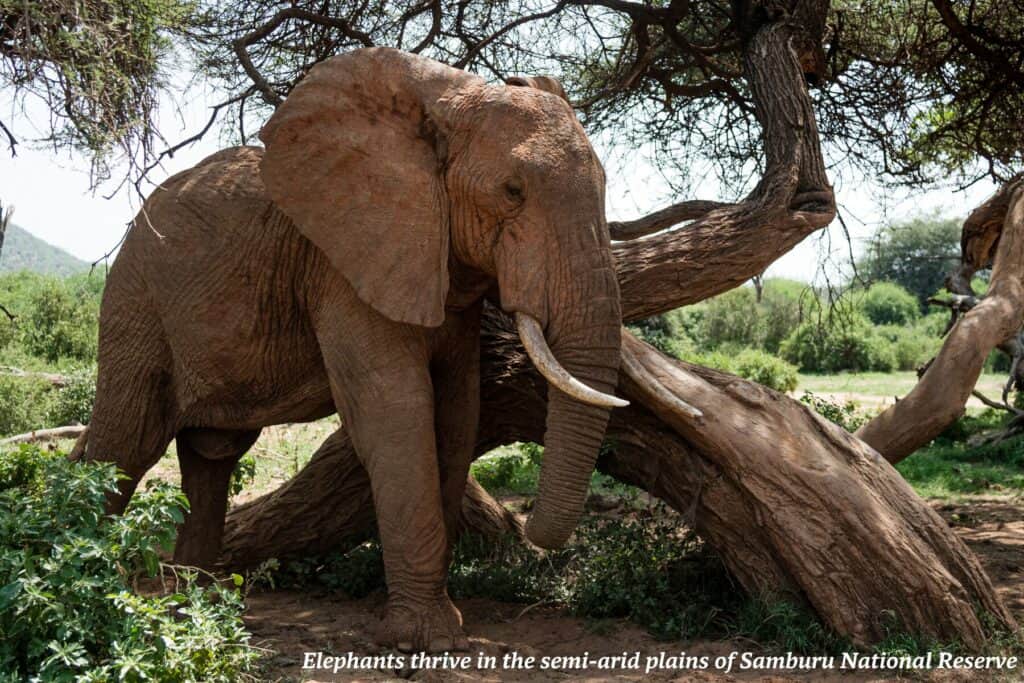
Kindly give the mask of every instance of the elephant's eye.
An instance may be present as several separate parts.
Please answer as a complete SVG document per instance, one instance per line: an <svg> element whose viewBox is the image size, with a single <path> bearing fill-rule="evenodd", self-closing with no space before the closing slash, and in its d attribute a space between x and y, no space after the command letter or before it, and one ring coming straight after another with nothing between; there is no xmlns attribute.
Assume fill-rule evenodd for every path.
<svg viewBox="0 0 1024 683"><path fill-rule="evenodd" d="M504 186L504 190L507 197L512 201L518 203L522 202L524 198L524 189L522 183L517 180L508 180Z"/></svg>

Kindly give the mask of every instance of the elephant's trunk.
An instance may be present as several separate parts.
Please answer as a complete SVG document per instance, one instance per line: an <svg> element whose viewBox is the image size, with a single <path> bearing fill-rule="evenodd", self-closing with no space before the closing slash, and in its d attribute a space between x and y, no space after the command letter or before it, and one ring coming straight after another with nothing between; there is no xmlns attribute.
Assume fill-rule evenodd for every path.
<svg viewBox="0 0 1024 683"><path fill-rule="evenodd" d="M607 425L610 406L625 404L608 395L613 393L617 382L621 340L620 333L621 320L615 275L610 265L588 271L583 277L592 286L580 288L580 299L573 302L573 310L559 312L549 321L547 339L560 366L595 394L573 397L572 386L565 392L549 379L547 421L544 441L545 451L536 503L525 529L530 542L545 548L558 548L564 544L575 528L584 508L590 480Z"/></svg>

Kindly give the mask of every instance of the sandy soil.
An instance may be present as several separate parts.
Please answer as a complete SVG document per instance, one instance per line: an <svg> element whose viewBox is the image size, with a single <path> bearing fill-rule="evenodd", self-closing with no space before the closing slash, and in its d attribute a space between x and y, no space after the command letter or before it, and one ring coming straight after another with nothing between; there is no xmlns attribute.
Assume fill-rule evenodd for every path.
<svg viewBox="0 0 1024 683"><path fill-rule="evenodd" d="M388 680L447 681L475 680L498 681L588 681L592 680L715 681L881 681L898 680L959 681L1000 680L992 673L934 671L927 675L872 673L815 672L774 674L761 671L735 672L729 675L686 668L662 670L646 676L642 671L563 668L543 671L478 670L461 671L420 669L343 671L338 673L302 670L303 653L320 651L332 655L381 653L368 639L383 602L383 594L352 602L337 595L277 591L250 594L245 621L254 635L254 643L275 651L262 675L270 680L335 681ZM756 643L736 641L660 642L629 622L601 622L599 629L552 606L514 604L474 599L457 602L471 637L471 657L481 653L499 659L511 652L537 657L590 653L592 658L639 652L641 667L648 656L673 655L710 656L725 655L734 650L758 653ZM1004 599L1020 620L1024 620L1024 502L1004 499L982 499L961 504L936 504L937 508L979 556ZM1019 670L1001 680L1021 680L1024 674Z"/></svg>

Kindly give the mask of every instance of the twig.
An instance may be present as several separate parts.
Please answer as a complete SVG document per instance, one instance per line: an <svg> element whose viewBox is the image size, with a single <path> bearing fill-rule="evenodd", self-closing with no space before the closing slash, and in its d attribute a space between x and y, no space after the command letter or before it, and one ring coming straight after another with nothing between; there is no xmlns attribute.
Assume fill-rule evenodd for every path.
<svg viewBox="0 0 1024 683"><path fill-rule="evenodd" d="M9 150L12 157L17 157L16 147L18 143L12 132L7 127L1 119L0 121L0 129L6 136Z"/></svg>
<svg viewBox="0 0 1024 683"><path fill-rule="evenodd" d="M329 17L296 7L291 7L280 11L264 24L233 42L233 48L244 70L261 94L266 103L276 107L284 100L269 84L252 62L247 47L265 38L287 19L297 19L311 23L338 29L348 38L356 40L366 47L373 47L374 43L368 34L353 28L345 19Z"/></svg>
<svg viewBox="0 0 1024 683"><path fill-rule="evenodd" d="M1024 412L1011 406L1006 403L1001 403L990 399L985 396L978 390L972 390L972 395L980 400L984 404L989 407L994 409L1005 410L1017 416L1024 415Z"/></svg>
<svg viewBox="0 0 1024 683"><path fill-rule="evenodd" d="M17 317L13 314L4 306L0 303L0 309L8 318L11 323L15 322Z"/></svg>

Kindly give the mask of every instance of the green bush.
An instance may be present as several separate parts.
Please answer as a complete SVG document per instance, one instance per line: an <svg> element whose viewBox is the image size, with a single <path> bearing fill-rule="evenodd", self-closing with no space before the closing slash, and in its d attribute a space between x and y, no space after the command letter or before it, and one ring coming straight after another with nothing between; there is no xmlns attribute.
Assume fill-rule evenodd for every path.
<svg viewBox="0 0 1024 683"><path fill-rule="evenodd" d="M796 367L779 358L764 351L753 349L745 349L731 361L735 374L781 392L789 392L796 389L798 381L798 376Z"/></svg>
<svg viewBox="0 0 1024 683"><path fill-rule="evenodd" d="M91 369L82 369L68 375L68 383L55 392L51 404L48 408L46 421L48 425L55 426L74 424L88 424L91 418L96 391L96 369L94 365Z"/></svg>
<svg viewBox="0 0 1024 683"><path fill-rule="evenodd" d="M688 338L677 322L677 317L666 314L648 318L628 325L628 329L638 337L667 355L678 358L686 354L692 347L692 343Z"/></svg>
<svg viewBox="0 0 1024 683"><path fill-rule="evenodd" d="M44 380L0 374L0 436L16 434L47 426L47 417L53 403L53 391L50 383Z"/></svg>
<svg viewBox="0 0 1024 683"><path fill-rule="evenodd" d="M798 399L803 403L809 406L820 415L850 432L854 432L861 426L871 419L870 415L864 412L856 402L850 401L841 404L818 396L810 392L806 392Z"/></svg>
<svg viewBox="0 0 1024 683"><path fill-rule="evenodd" d="M806 283L782 279L769 279L764 282L762 301L758 311L764 320L763 326L764 330L763 348L773 354L778 353L780 346L787 336L804 320L819 314L821 310L821 304L813 290Z"/></svg>
<svg viewBox="0 0 1024 683"><path fill-rule="evenodd" d="M766 335L765 319L759 314L755 291L749 287L739 287L703 302L703 316L698 328L697 342L701 348L714 350L726 344L732 344L758 348L763 345Z"/></svg>
<svg viewBox="0 0 1024 683"><path fill-rule="evenodd" d="M868 371L891 372L897 365L896 353L891 342L880 334L863 316L855 315L833 315L828 320L803 322L782 344L780 350L782 357L806 372L834 373L841 371Z"/></svg>
<svg viewBox="0 0 1024 683"><path fill-rule="evenodd" d="M742 349L729 345L719 350L701 354L693 353L683 359L694 364L727 372L761 384L769 388L785 393L795 389L798 382L797 368L784 360L762 350L749 348Z"/></svg>
<svg viewBox="0 0 1024 683"><path fill-rule="evenodd" d="M929 335L921 329L916 327L889 325L883 325L876 328L877 333L891 344L896 360L896 369L904 371L915 370L933 357L938 352L942 342L941 338Z"/></svg>
<svg viewBox="0 0 1024 683"><path fill-rule="evenodd" d="M53 363L65 357L80 361L93 362L96 356L98 331L99 296L96 282L86 277L73 277L68 279L47 278L32 292L27 305L28 310L21 325L25 347L31 353Z"/></svg>
<svg viewBox="0 0 1024 683"><path fill-rule="evenodd" d="M492 492L526 494L536 492L543 447L533 443L516 443L498 448L473 462L471 472L481 486Z"/></svg>
<svg viewBox="0 0 1024 683"><path fill-rule="evenodd" d="M919 305L915 296L898 285L890 282L877 282L869 287L866 291L858 293L855 297L861 310L870 321L877 325L906 325L916 320L920 315Z"/></svg>
<svg viewBox="0 0 1024 683"><path fill-rule="evenodd" d="M194 574L181 573L173 595L138 595L130 589L139 577L156 575L160 567L158 552L171 546L188 501L176 487L160 483L137 495L124 515L111 519L103 514L106 493L116 490L116 475L111 464L71 464L60 454L50 454L25 445L18 450L0 453L0 669L12 680L81 681L235 681L256 660L241 619L242 603L238 590L198 587Z"/></svg>

